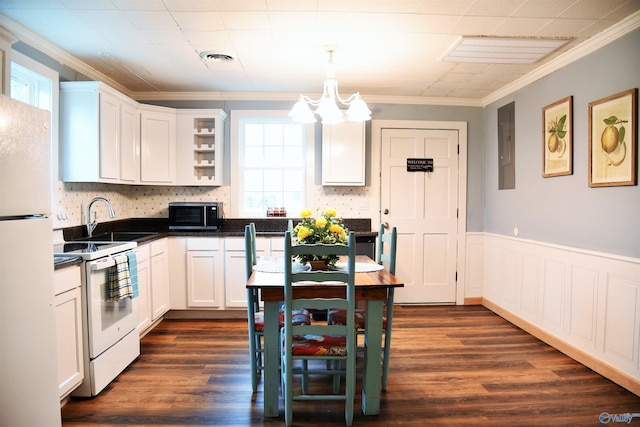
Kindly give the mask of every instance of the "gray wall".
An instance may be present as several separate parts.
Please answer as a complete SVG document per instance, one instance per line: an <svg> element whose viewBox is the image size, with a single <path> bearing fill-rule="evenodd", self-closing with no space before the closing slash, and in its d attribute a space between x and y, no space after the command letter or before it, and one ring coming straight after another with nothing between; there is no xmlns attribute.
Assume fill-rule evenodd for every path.
<svg viewBox="0 0 640 427"><path fill-rule="evenodd" d="M635 257L640 257L640 188L636 186L589 188L588 183L588 103L640 86L640 30L636 30L583 58L486 107L484 111L485 150L484 193L485 212L484 231L505 235L513 235L514 226L519 228L519 237L585 249ZM569 95L573 95L573 127L574 131L573 174L569 176L542 178L542 108ZM516 190L498 190L497 108L515 100L516 134ZM636 149L636 166L639 153Z"/></svg>

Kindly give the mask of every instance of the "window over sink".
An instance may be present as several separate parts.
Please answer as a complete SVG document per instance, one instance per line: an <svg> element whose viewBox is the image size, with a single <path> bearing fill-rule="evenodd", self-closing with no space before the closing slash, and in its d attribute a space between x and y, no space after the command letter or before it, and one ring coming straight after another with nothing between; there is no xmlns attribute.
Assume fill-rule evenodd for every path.
<svg viewBox="0 0 640 427"><path fill-rule="evenodd" d="M276 111L232 110L231 115L231 148L232 178L234 185L238 190L231 195L233 216L253 218L266 216L268 208L285 208L288 216L298 216L300 211L306 206L306 201L313 183L314 147L314 126L295 123L288 115L288 111Z"/></svg>

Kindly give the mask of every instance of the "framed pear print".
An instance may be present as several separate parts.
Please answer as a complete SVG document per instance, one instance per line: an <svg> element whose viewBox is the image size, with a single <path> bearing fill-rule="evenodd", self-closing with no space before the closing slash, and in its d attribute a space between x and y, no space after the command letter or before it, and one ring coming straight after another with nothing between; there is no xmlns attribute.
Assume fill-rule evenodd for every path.
<svg viewBox="0 0 640 427"><path fill-rule="evenodd" d="M589 187L637 185L637 166L636 162L637 134L637 87L593 102L589 103Z"/></svg>
<svg viewBox="0 0 640 427"><path fill-rule="evenodd" d="M543 177L549 177L567 175L572 175L573 157L573 97L569 96L558 101L543 108L542 113L543 139L542 143L543 157Z"/></svg>

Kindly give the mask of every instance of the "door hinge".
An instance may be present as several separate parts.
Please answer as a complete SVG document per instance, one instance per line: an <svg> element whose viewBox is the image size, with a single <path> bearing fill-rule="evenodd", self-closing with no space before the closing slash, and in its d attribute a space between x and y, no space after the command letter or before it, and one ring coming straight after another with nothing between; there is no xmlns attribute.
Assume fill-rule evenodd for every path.
<svg viewBox="0 0 640 427"><path fill-rule="evenodd" d="M456 270L455 276L455 280L457 283L458 279L458 273Z"/></svg>
<svg viewBox="0 0 640 427"><path fill-rule="evenodd" d="M458 145L457 148L457 153L459 156L460 152L460 145Z"/></svg>

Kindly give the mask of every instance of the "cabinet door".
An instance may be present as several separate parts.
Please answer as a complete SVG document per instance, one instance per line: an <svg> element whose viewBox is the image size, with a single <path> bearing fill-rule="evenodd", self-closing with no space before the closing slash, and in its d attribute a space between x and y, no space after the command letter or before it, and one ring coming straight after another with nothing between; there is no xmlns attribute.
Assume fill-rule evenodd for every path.
<svg viewBox="0 0 640 427"><path fill-rule="evenodd" d="M175 180L175 112L147 111L142 110L141 115L140 178L141 182L146 183L173 184Z"/></svg>
<svg viewBox="0 0 640 427"><path fill-rule="evenodd" d="M322 184L340 186L365 186L365 122L345 122L335 125L323 125L322 164Z"/></svg>
<svg viewBox="0 0 640 427"><path fill-rule="evenodd" d="M152 321L154 321L167 312L170 307L170 295L169 268L167 254L167 242L165 238L151 243L151 303Z"/></svg>
<svg viewBox="0 0 640 427"><path fill-rule="evenodd" d="M81 302L81 289L78 287L55 296L55 307L57 343L58 379L60 397L63 398L81 384L84 378L83 351L82 319ZM78 270L78 277L80 273Z"/></svg>
<svg viewBox="0 0 640 427"><path fill-rule="evenodd" d="M225 306L231 308L236 308L247 307L246 286L245 259L244 251L234 251L225 251Z"/></svg>
<svg viewBox="0 0 640 427"><path fill-rule="evenodd" d="M137 255L137 263L138 285L139 295L133 300L138 312L138 324L136 328L139 334L142 334L151 324L151 308L150 265L149 244L138 246L136 251Z"/></svg>
<svg viewBox="0 0 640 427"><path fill-rule="evenodd" d="M224 287L225 291L225 306L228 308L247 308L246 289L246 270L245 261L244 238L227 238L225 241L225 283ZM267 255L269 247L269 239L261 238L256 239L256 253L258 258L262 256Z"/></svg>
<svg viewBox="0 0 640 427"><path fill-rule="evenodd" d="M99 172L100 179L118 181L120 172L119 145L120 101L115 97L109 94L103 93L99 93L100 137Z"/></svg>
<svg viewBox="0 0 640 427"><path fill-rule="evenodd" d="M187 303L189 307L198 307L221 308L222 304L221 289L223 277L219 251L197 250L189 250L187 253Z"/></svg>
<svg viewBox="0 0 640 427"><path fill-rule="evenodd" d="M138 122L137 118L138 114L137 110L134 105L122 104L120 118L120 181L127 183L134 183L138 181L139 169L139 141Z"/></svg>

